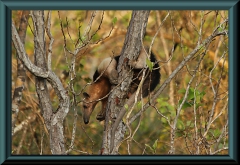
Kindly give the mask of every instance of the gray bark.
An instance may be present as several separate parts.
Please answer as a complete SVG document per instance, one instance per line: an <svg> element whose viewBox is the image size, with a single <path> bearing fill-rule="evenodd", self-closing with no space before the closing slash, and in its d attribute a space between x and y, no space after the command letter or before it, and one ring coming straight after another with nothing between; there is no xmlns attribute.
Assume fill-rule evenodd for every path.
<svg viewBox="0 0 240 165"><path fill-rule="evenodd" d="M45 123L50 135L50 146L52 154L66 154L64 138L63 131L63 120L65 117L64 113L62 114L58 109L58 112L54 114L50 98L48 89L47 88L47 79L39 78L41 77L36 77L36 89L39 99L40 107L42 111L43 117L45 121ZM35 59L34 63L39 67L43 69L44 71L47 67L46 58L45 37L44 16L44 11L33 11L33 19L35 26L35 38L34 36L35 51L34 55ZM51 75L55 77L55 80L58 79L56 75ZM54 85L58 85L55 82ZM67 108L68 110L68 107L64 107Z"/></svg>
<svg viewBox="0 0 240 165"><path fill-rule="evenodd" d="M124 109L125 101L128 89L133 77L133 73L129 67L128 62L137 59L142 48L142 40L145 34L148 18L150 11L133 11L131 20L129 25L121 55L118 66L117 70L119 75L118 82L122 82L120 86L119 86L110 94L107 107L105 123L103 136L102 153L100 154L118 154L118 146L123 139L126 131L126 127L123 121L116 123L116 129L112 131L115 121L118 116L120 111Z"/></svg>
<svg viewBox="0 0 240 165"><path fill-rule="evenodd" d="M42 112L44 120L50 136L50 146L52 154L66 154L63 130L63 121L69 111L69 106L70 102L67 93L62 84L60 80L49 67L47 71L45 40L44 14L43 11L34 11L31 13L34 25L34 45L35 43L34 55L35 59L33 64L29 58L20 39L15 27L12 23L12 40L17 51L18 57L24 65L31 73L35 75L36 79L36 90L39 98L39 102L40 108ZM51 84L55 91L59 99L59 106L56 112L54 114L48 90L46 85L47 81Z"/></svg>

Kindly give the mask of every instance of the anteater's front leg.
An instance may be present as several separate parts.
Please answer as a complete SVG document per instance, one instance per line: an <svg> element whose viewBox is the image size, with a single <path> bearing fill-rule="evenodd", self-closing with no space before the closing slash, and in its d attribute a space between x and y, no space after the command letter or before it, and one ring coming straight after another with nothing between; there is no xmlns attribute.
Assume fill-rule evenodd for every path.
<svg viewBox="0 0 240 165"><path fill-rule="evenodd" d="M102 108L100 112L98 114L96 118L97 120L101 121L105 120L106 110L107 103L108 99L108 97L102 100Z"/></svg>

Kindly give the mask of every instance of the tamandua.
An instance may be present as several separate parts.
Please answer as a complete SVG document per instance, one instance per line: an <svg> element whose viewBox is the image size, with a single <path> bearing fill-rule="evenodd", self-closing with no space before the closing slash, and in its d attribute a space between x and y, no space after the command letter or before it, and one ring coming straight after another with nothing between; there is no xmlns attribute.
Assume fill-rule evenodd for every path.
<svg viewBox="0 0 240 165"><path fill-rule="evenodd" d="M111 90L111 85L117 84L118 77L117 66L119 61L120 55L115 57L109 57L102 60L98 67L93 76L93 81L94 83L89 86L86 92L83 93L84 100L83 103L83 119L85 124L88 124L91 115L96 105L101 98L102 105L102 109L98 114L96 118L97 120L101 121L105 119L106 108L108 99L108 96L106 96ZM144 81L142 88L142 96L145 97L151 92L152 92L159 83L161 77L159 64L156 61L155 55L151 51L150 60L152 62L154 62L153 70L147 76ZM138 58L136 61L132 61L128 63L133 68L134 74L130 87L128 95L130 97L132 93L136 91L141 80L141 70L146 66L146 62L147 54L142 50Z"/></svg>

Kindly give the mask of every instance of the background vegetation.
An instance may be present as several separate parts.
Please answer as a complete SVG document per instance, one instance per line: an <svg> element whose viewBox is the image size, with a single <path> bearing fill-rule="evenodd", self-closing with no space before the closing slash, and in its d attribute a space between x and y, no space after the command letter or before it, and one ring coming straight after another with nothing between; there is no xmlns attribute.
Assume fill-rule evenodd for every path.
<svg viewBox="0 0 240 165"><path fill-rule="evenodd" d="M131 154L166 154L171 153L171 125L177 117L176 131L174 143L175 154L228 154L228 36L218 36L212 41L208 48L201 51L194 56L172 80L157 99L157 104L144 112L139 126L139 119L133 122L131 129L138 129L131 144ZM106 57L120 55L131 16L131 11L97 11L88 37L92 37L88 46L77 54L76 63L76 76L73 81L67 73L71 68L72 54L65 52L64 43L67 49L73 51L77 43L87 38L80 38L92 17L93 11L52 11L51 24L52 22L51 32L54 39L52 59L52 69L61 79L64 86L69 92L71 102L74 95L79 103L77 109L77 116L71 108L64 122L64 130L66 149L70 146L73 130L74 118L77 117L74 147L69 155L88 154L100 154L103 132L103 122L99 122L95 118L101 107L99 103L95 109L88 125L83 124L81 107L82 93L86 84L91 81L93 75L100 61ZM150 11L144 44L150 46L156 34L152 49L161 67L161 81L157 88L167 79L172 72L197 45L198 41L202 41L212 34L215 28L228 18L228 11ZM35 78L30 72L26 71L26 81L12 139L12 154L51 154L48 134L39 108L35 85ZM30 19L25 42L25 49L29 57L33 61L34 48L31 17ZM15 49L13 47L12 56L12 93L14 92L17 76L17 61ZM57 109L59 102L50 85L49 86L53 109ZM18 27L22 11L12 11L13 22ZM127 143L125 140L119 148L119 154L128 154ZM190 81L203 52L207 53L197 69L196 75L192 82ZM177 110L184 98L187 89L190 90L178 116ZM221 29L228 29L228 23L222 25ZM133 113L137 113L141 106L136 106ZM75 94L69 88L73 83ZM46 36L47 43L50 42Z"/></svg>

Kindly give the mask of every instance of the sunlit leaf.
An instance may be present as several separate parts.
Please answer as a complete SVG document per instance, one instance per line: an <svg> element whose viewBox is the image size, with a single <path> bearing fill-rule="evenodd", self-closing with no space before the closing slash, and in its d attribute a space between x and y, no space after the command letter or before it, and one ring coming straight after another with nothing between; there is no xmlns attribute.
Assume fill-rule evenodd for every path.
<svg viewBox="0 0 240 165"><path fill-rule="evenodd" d="M191 122L192 121L187 121L186 126L190 126Z"/></svg>
<svg viewBox="0 0 240 165"><path fill-rule="evenodd" d="M180 130L184 130L185 128L185 126L182 120L178 119L177 124L177 128Z"/></svg>
<svg viewBox="0 0 240 165"><path fill-rule="evenodd" d="M221 131L218 129L214 129L213 132L214 136L217 137L221 134Z"/></svg>
<svg viewBox="0 0 240 165"><path fill-rule="evenodd" d="M114 17L112 21L113 25L115 25L117 21L117 17Z"/></svg>
<svg viewBox="0 0 240 165"><path fill-rule="evenodd" d="M142 108L142 102L140 101L138 102L137 103L137 108L140 109Z"/></svg>
<svg viewBox="0 0 240 165"><path fill-rule="evenodd" d="M149 148L153 151L154 151L152 147L147 144L144 145Z"/></svg>
<svg viewBox="0 0 240 165"><path fill-rule="evenodd" d="M162 117L161 120L161 121L163 124L167 124L167 120L166 119Z"/></svg>
<svg viewBox="0 0 240 165"><path fill-rule="evenodd" d="M153 149L156 150L157 146L158 139L156 139L153 145Z"/></svg>
<svg viewBox="0 0 240 165"><path fill-rule="evenodd" d="M128 104L125 104L124 106L127 111L128 109Z"/></svg>
<svg viewBox="0 0 240 165"><path fill-rule="evenodd" d="M178 89L178 93L180 93L185 94L186 90L183 88L179 90Z"/></svg>
<svg viewBox="0 0 240 165"><path fill-rule="evenodd" d="M151 62L147 57L146 61L147 65L152 72L153 66L153 62Z"/></svg>
<svg viewBox="0 0 240 165"><path fill-rule="evenodd" d="M195 89L191 88L189 90L188 96L188 100L190 100L194 98L194 90Z"/></svg>

